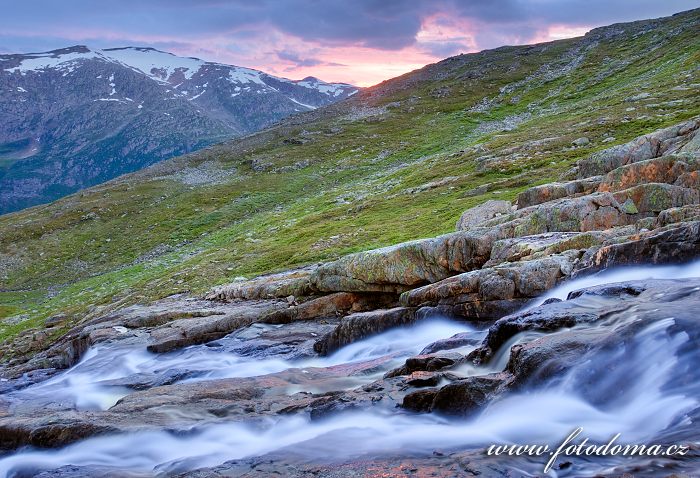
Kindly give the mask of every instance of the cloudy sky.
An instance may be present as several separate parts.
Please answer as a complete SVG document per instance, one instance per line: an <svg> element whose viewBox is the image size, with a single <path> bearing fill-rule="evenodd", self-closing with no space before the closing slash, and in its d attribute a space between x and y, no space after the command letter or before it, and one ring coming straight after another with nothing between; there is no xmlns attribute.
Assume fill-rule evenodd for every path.
<svg viewBox="0 0 700 478"><path fill-rule="evenodd" d="M108 2L89 0L0 0L3 18L0 22L0 53L44 51L82 43L96 48L133 45L153 47L183 55L260 69L278 75L296 79L311 75L330 81L342 81L368 86L451 55L477 51L507 44L525 44L581 35L592 28L611 23L663 16L700 6L700 0L114 0Z"/></svg>

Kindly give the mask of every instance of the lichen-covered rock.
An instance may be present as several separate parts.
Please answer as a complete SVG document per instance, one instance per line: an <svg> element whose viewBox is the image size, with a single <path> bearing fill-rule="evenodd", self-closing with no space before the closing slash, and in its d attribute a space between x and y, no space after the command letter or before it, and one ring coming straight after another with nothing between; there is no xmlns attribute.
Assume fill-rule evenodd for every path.
<svg viewBox="0 0 700 478"><path fill-rule="evenodd" d="M647 184L641 184L625 190L614 193L614 196L621 205L630 200L634 203L635 207L631 212L637 211L640 213L659 213L664 210L670 208L696 204L700 201L700 191L693 188L686 188L669 184L659 183L651 183Z"/></svg>
<svg viewBox="0 0 700 478"><path fill-rule="evenodd" d="M655 221L654 227L661 227L676 223L685 222L696 221L700 220L700 205L694 204L675 208L671 208L660 212Z"/></svg>
<svg viewBox="0 0 700 478"><path fill-rule="evenodd" d="M512 221L514 232L512 237L540 234L548 232L580 232L606 230L618 226L633 224L638 217L634 214L628 214L612 194L608 193L593 193L593 194L572 198L564 198L528 208L522 209L517 212L518 217Z"/></svg>
<svg viewBox="0 0 700 478"><path fill-rule="evenodd" d="M314 287L321 291L370 291L401 292L423 284L432 283L455 274L479 268L488 260L493 243L497 240L505 237L506 231L496 228L451 233L439 237L408 242L384 248L349 255L332 262L321 265L312 275L311 280Z"/></svg>
<svg viewBox="0 0 700 478"><path fill-rule="evenodd" d="M506 262L524 261L561 253L568 250L577 249L586 249L599 245L613 233L609 231L592 231L588 232L555 232L498 240L493 246L490 258L483 267L491 267Z"/></svg>
<svg viewBox="0 0 700 478"><path fill-rule="evenodd" d="M342 316L355 312L394 307L398 305L397 296L393 294L377 293L356 293L338 292L311 299L299 304L293 305L285 309L278 310L269 314L262 320L266 323L283 324L297 321L312 320L319 318Z"/></svg>
<svg viewBox="0 0 700 478"><path fill-rule="evenodd" d="M228 301L236 299L256 300L260 299L283 298L290 296L296 297L313 295L315 291L310 281L310 277L315 267L293 270L280 273L261 276L251 280L239 281L217 287L208 293L205 298L209 300L219 300Z"/></svg>
<svg viewBox="0 0 700 478"><path fill-rule="evenodd" d="M685 187L691 187L698 178L697 172L700 168L700 159L689 155L671 155L638 162L622 166L608 173L601 182L598 188L598 192L614 192L624 190L639 185L651 183L661 183L674 184Z"/></svg>
<svg viewBox="0 0 700 478"><path fill-rule="evenodd" d="M517 200L517 208L521 209L566 197L583 194L589 194L595 191L602 179L602 175L593 177L574 180L564 183L555 182L537 186L527 189L519 194Z"/></svg>
<svg viewBox="0 0 700 478"><path fill-rule="evenodd" d="M488 200L488 201L467 210L462 214L456 225L456 230L459 231L468 230L478 226L484 222L500 215L510 213L512 207L510 202L502 200Z"/></svg>
<svg viewBox="0 0 700 478"><path fill-rule="evenodd" d="M574 264L582 255L584 251L570 250L562 254L529 261L509 263L457 275L404 293L400 298L401 304L408 307L437 306L450 315L481 320L499 318L520 308L530 299L554 287L558 281L570 275L574 268Z"/></svg>

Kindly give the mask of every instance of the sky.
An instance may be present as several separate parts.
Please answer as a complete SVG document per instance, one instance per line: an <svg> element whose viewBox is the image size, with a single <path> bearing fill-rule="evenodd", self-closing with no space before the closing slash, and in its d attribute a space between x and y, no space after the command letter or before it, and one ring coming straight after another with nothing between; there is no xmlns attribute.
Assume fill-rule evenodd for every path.
<svg viewBox="0 0 700 478"><path fill-rule="evenodd" d="M97 48L128 46L148 46L181 55L253 68L292 79L315 76L326 81L340 81L362 86L369 86L450 56L508 45L535 43L583 35L592 28L613 23L665 16L681 11L700 7L700 0L110 0L0 0L0 53L39 52L79 44Z"/></svg>

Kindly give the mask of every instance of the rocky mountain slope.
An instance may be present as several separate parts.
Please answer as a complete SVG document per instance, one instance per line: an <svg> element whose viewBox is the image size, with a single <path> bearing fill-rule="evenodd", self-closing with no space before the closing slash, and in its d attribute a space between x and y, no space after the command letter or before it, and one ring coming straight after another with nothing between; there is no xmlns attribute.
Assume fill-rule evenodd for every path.
<svg viewBox="0 0 700 478"><path fill-rule="evenodd" d="M228 138L244 135L265 127L291 114L310 110L346 98L358 90L350 85L326 83L312 77L297 81L275 77L256 70L181 57L149 48L132 47L92 50L82 45L49 52L34 54L0 55L0 120L3 124L0 134L0 213L52 200L74 191L144 167L163 159L179 155Z"/></svg>
<svg viewBox="0 0 700 478"><path fill-rule="evenodd" d="M536 462L514 457L501 461L478 454L485 438L455 430L470 427L499 436L504 406L511 422L527 408L533 422L551 432L552 412L562 433L586 424L595 435L603 413L608 426L659 443L687 446L689 452L678 457L664 456L649 467L645 457L577 459L560 463L581 475L614 476L643 468L646 476L673 476L668 471L697 473L696 422L700 417L700 405L683 397L697 397L698 323L693 312L700 302L699 264L664 270L630 270L626 278L646 274L661 280L619 282L619 277L594 277L592 284L565 281L617 266L686 263L700 258L700 116L579 159L567 180L524 189L514 202L488 201L462 213L456 232L346 256L314 266L222 285L201 298L176 295L150 304L127 307L76 325L45 351L4 368L0 448L74 446L58 452L24 451L0 460L0 474L47 472L40 476L107 476L127 470L153 476L266 476L271 473L313 476L340 465L343 474L429 470L432 476L493 473L506 477L515 470L538 471ZM94 453L131 454L134 442L172 440L168 447L146 446L146 453L136 461L93 459ZM413 324L407 333L424 346L418 355L407 355L400 338L378 335ZM477 325L453 336L430 319L449 316ZM244 423L264 419L262 431L252 433L241 453L230 437L246 433ZM470 419L489 409L478 421L431 422L400 410ZM544 408L536 407L553 389L557 399ZM565 288L541 304L546 293L563 283ZM587 409L572 408L569 400L583 400ZM507 399L525 390L529 395L514 402ZM639 413L655 417L641 427ZM182 447L173 461L168 448ZM47 326L58 326L65 318L53 318ZM217 452L211 440L229 447ZM83 361L63 377L61 370ZM144 363L141 350L152 352ZM169 430L183 430L175 439ZM96 437L108 434L110 444Z"/></svg>

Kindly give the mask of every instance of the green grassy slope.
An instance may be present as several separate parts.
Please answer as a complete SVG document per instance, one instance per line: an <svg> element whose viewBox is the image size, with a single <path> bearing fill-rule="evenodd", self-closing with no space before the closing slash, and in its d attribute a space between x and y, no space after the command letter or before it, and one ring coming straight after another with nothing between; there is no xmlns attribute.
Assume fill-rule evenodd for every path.
<svg viewBox="0 0 700 478"><path fill-rule="evenodd" d="M68 316L65 325L34 336L37 347L72 324L104 311L181 292L199 293L238 276L251 276L338 257L343 254L452 231L462 210L492 198L512 199L524 188L559 178L579 157L700 114L700 10L658 21L608 27L585 37L534 46L510 47L450 59L369 89L351 100L291 119L272 129L172 160L42 206L0 217L0 340L9 344L14 336L41 325L46 318L60 313ZM571 148L572 140L585 136L592 142L585 147ZM27 351L5 347L4 358Z"/></svg>

